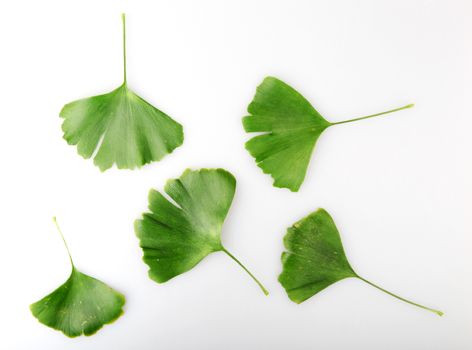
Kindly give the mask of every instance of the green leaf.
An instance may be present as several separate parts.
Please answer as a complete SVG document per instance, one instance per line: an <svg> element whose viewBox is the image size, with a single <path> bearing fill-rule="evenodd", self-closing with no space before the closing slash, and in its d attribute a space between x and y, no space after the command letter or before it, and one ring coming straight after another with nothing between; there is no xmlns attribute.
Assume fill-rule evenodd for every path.
<svg viewBox="0 0 472 350"><path fill-rule="evenodd" d="M89 336L95 333L105 324L110 323L117 319L123 312L122 308L125 302L124 296L104 283L94 278L82 273L75 268L66 243L58 226L57 226L69 254L70 261L72 266L72 271L70 276L65 283L48 295L30 306L31 312L40 322L49 327L53 328L62 332L69 337L75 337L83 334ZM54 217L54 222L57 223Z"/></svg>
<svg viewBox="0 0 472 350"><path fill-rule="evenodd" d="M335 123L331 123L322 117L303 96L294 89L280 80L273 77L267 77L257 89L256 95L248 107L249 116L243 117L243 125L246 132L262 132L262 135L255 136L246 143L246 148L255 159L257 164L266 174L270 174L274 178L274 187L287 188L294 192L298 191L305 177L313 149L320 135L330 126L369 118L393 112L412 107L412 104L392 110L376 114Z"/></svg>
<svg viewBox="0 0 472 350"><path fill-rule="evenodd" d="M65 140L72 145L77 145L78 153L87 159L94 155L94 164L104 171L116 164L118 168L132 169L161 159L183 143L183 129L181 125L134 93L128 88L126 74L126 57L125 18L123 13L123 41L124 81L121 86L109 93L79 100L66 104L60 113L60 117L65 119L62 125Z"/></svg>
<svg viewBox="0 0 472 350"><path fill-rule="evenodd" d="M398 299L442 316L443 312L429 308L407 300L392 293L359 276L352 268L346 258L339 233L331 216L323 208L318 210L299 221L289 228L284 239L284 244L287 251L282 254L282 260L283 270L279 277L279 281L285 289L290 299L297 303L301 303L334 283L349 277L357 278L378 289Z"/></svg>
<svg viewBox="0 0 472 350"><path fill-rule="evenodd" d="M229 251L225 249L221 241L221 233L223 224L232 202L236 186L236 181L233 175L224 169L203 169L195 171L187 169L180 178L168 180L163 191L173 200L173 203L156 190L151 190L149 194L149 212L143 214L142 219L136 220L135 225L135 230L144 254L143 260L149 267L149 277L157 282L162 283L191 269L210 253L221 251L225 253L244 269L267 295L266 289L262 285Z"/></svg>

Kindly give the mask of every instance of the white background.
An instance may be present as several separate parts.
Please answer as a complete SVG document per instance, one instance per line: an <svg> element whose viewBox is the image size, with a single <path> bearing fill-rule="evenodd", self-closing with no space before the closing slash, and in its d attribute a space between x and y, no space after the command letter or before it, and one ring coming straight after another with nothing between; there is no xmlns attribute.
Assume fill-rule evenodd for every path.
<svg viewBox="0 0 472 350"><path fill-rule="evenodd" d="M0 72L1 120L0 129L1 175L0 189L1 349L141 349L470 349L472 345L472 269L470 208L472 195L471 128L472 58L472 1L296 1L292 0L106 1L14 1L0 3ZM223 243L263 281L272 294L266 298L245 273L222 252L209 256L194 269L161 286L149 280L132 224L146 208L149 188L162 189L166 179L179 176L186 167L222 167L232 172L238 180L237 192L223 231ZM184 125L185 143L170 156L136 171L111 169L103 174L62 139L59 111L69 101L109 91L122 83L120 12L128 15L128 82L132 89ZM277 76L299 90L328 120L337 121L414 103L417 107L384 117L330 128L319 140L305 181L298 194L272 187L271 177L264 175L243 147L248 137L240 123L258 85L266 75ZM291 302L277 281L285 229L318 207L325 207L336 220L350 261L360 275L396 293L445 312L444 318L405 304L355 279L339 282L299 306ZM57 215L78 268L100 279L127 295L125 315L93 336L71 339L40 324L29 312L29 305L63 283L71 272L66 253L50 218Z"/></svg>

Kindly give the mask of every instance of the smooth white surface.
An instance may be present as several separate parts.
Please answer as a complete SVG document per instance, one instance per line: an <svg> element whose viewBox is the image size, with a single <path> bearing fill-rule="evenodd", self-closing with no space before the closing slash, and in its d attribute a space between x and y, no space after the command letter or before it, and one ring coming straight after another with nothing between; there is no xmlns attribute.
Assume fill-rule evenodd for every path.
<svg viewBox="0 0 472 350"><path fill-rule="evenodd" d="M0 2L1 181L0 188L1 349L124 349L428 349L472 349L472 269L470 208L472 203L471 118L472 1L293 1L257 0L141 1L18 1ZM238 178L237 193L223 232L224 244L264 282L272 294L266 298L244 272L223 254L211 255L193 270L161 286L149 280L133 230L133 222L146 207L149 188L161 189L166 179L179 176L186 167L224 167ZM127 12L128 80L131 88L184 125L185 144L163 160L136 171L100 171L63 140L58 113L66 102L111 90L122 82L120 12ZM275 75L299 90L329 120L336 121L386 110L414 102L417 107L385 117L331 128L319 140L305 182L298 194L272 187L270 176L264 175L243 147L248 137L240 123L259 83L267 75ZM329 210L337 223L350 261L359 274L400 295L446 312L442 318L389 297L357 280L343 280L301 305L290 302L278 281L284 229L320 206ZM66 253L50 218L57 215L78 268L106 282L127 296L125 315L93 336L70 339L38 323L29 312L28 305L60 285L70 273Z"/></svg>

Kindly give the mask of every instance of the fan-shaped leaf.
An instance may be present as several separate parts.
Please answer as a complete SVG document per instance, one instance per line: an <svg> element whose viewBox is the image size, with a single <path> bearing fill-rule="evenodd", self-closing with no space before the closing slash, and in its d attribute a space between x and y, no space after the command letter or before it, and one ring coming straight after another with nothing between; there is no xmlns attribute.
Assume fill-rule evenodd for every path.
<svg viewBox="0 0 472 350"><path fill-rule="evenodd" d="M124 83L118 88L109 93L79 100L66 104L60 113L61 118L65 118L62 127L64 134L64 138L70 145L77 145L78 153L87 159L94 155L94 163L103 171L111 167L115 162L118 168L132 169L162 158L183 143L183 131L182 126L167 115L144 100L128 88L126 78L126 57L124 63ZM125 35L123 35L123 45L125 58ZM125 23L123 14L123 34L125 34Z"/></svg>
<svg viewBox="0 0 472 350"><path fill-rule="evenodd" d="M346 278L355 277L388 294L408 303L433 312L441 316L442 312L409 301L383 289L361 277L353 270L346 258L339 233L330 215L323 208L318 210L299 221L289 228L284 239L284 244L287 251L282 254L283 271L279 277L279 281L285 289L290 299L296 303L300 303L313 296L334 283Z"/></svg>
<svg viewBox="0 0 472 350"><path fill-rule="evenodd" d="M125 302L124 296L99 280L79 272L74 266L71 258L72 270L70 277L65 283L48 295L37 302L31 305L30 309L33 314L40 322L49 327L53 328L62 332L69 337L75 337L83 334L88 336L93 334L99 330L104 324L110 323L117 319L123 312L122 308Z"/></svg>
<svg viewBox="0 0 472 350"><path fill-rule="evenodd" d="M238 263L255 281L266 294L267 292L257 279L232 255L223 246L221 240L221 232L224 221L232 202L235 191L236 181L232 174L222 169L202 169L197 171L187 170L177 179L169 180L164 189L167 194L175 203L173 203L156 190L151 190L149 194L149 213L144 213L142 219L136 220L135 230L144 254L143 260L149 267L149 277L159 283L162 283L191 269L210 253L222 251Z"/></svg>
<svg viewBox="0 0 472 350"><path fill-rule="evenodd" d="M263 171L273 177L275 187L287 188L296 193L304 180L312 152L319 137L325 129L333 125L355 121L389 113L414 106L410 105L369 116L334 123L330 123L322 117L300 93L280 80L273 77L267 77L257 89L256 95L248 108L249 116L243 117L243 126L247 132L263 132L263 134L250 139L246 144L246 148L255 159L257 164Z"/></svg>

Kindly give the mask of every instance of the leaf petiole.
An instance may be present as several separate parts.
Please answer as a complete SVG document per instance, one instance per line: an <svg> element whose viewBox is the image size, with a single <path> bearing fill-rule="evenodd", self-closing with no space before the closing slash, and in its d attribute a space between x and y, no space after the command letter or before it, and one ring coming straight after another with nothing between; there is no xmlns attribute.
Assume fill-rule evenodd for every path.
<svg viewBox="0 0 472 350"><path fill-rule="evenodd" d="M74 265L73 260L71 256L69 248L61 230L57 222L57 220L55 216L53 217L53 221L62 239L68 254L72 266L74 269Z"/></svg>
<svg viewBox="0 0 472 350"><path fill-rule="evenodd" d="M385 293L386 293L400 300L410 304L418 307L432 312L435 313L440 316L443 316L444 313L438 310L427 307L424 306L408 300L403 298L388 291L363 278L359 276L357 276L357 278Z"/></svg>
<svg viewBox="0 0 472 350"><path fill-rule="evenodd" d="M232 259L249 274L250 277L255 281L266 296L269 294L269 293L265 287L262 284L246 267L233 255L227 250L223 247L222 250L225 253Z"/></svg>
<svg viewBox="0 0 472 350"><path fill-rule="evenodd" d="M124 80L123 84L126 85L127 83L127 73L126 54L126 18L125 13L122 13L122 28L123 34L122 32L123 40L123 70Z"/></svg>
<svg viewBox="0 0 472 350"><path fill-rule="evenodd" d="M410 104L394 109L383 112L370 115L342 121L338 122L331 123L331 125L336 125L341 124L348 123L361 120L375 117L391 113L406 109L411 108L415 105L413 104Z"/></svg>

